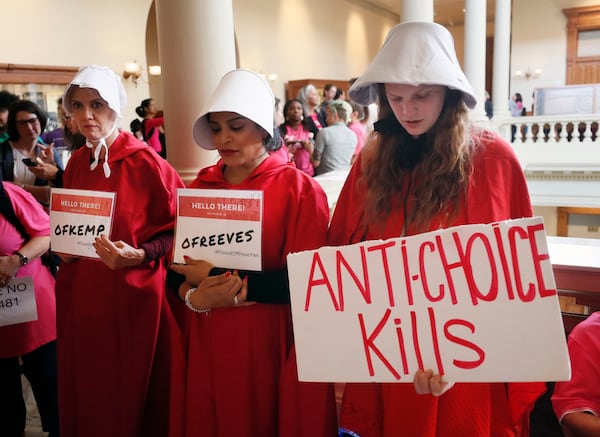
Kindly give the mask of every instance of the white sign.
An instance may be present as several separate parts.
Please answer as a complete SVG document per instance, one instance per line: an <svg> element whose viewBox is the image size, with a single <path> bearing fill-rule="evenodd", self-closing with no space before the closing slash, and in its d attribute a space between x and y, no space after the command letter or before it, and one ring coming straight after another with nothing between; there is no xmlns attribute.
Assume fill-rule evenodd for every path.
<svg viewBox="0 0 600 437"><path fill-rule="evenodd" d="M341 247L329 247L288 255L288 265L299 378L303 381L411 382L417 369L431 369L453 382L556 381L570 379L570 368L558 298L541 217L501 222L488 225L467 225L413 236L382 241L368 241Z"/></svg>
<svg viewBox="0 0 600 437"><path fill-rule="evenodd" d="M174 263L185 263L184 255L192 258L205 260L216 266L226 268L258 271L262 269L262 245L263 191L186 189L178 189L178 208L175 238Z"/></svg>
<svg viewBox="0 0 600 437"><path fill-rule="evenodd" d="M115 193L96 191L53 188L51 192L50 213L51 247L54 252L93 258L99 258L93 246L94 240L102 234L110 235L114 209Z"/></svg>
<svg viewBox="0 0 600 437"><path fill-rule="evenodd" d="M33 321L38 319L33 281L31 277L21 277L8 280L5 286L0 288L0 326L4 326Z"/></svg>

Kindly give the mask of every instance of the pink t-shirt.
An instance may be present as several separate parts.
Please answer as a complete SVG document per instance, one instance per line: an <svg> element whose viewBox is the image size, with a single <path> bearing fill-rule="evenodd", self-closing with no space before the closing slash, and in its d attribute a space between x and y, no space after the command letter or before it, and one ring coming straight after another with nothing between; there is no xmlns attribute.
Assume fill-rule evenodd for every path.
<svg viewBox="0 0 600 437"><path fill-rule="evenodd" d="M159 154L162 150L162 144L160 141L160 133L158 128L164 125L164 117L156 117L151 119L145 119L143 123L145 130L144 137L148 139L146 139L147 144L151 147ZM152 135L148 136L151 132L152 130Z"/></svg>
<svg viewBox="0 0 600 437"><path fill-rule="evenodd" d="M349 129L356 133L357 139L357 144L355 149L353 155L358 155L363 147L365 143L367 133L366 128L360 121L353 121L348 125Z"/></svg>
<svg viewBox="0 0 600 437"><path fill-rule="evenodd" d="M269 155L274 157L280 160L285 163L287 163L291 161L290 156L284 141L285 140L281 139L281 147L275 151L271 151L270 150Z"/></svg>
<svg viewBox="0 0 600 437"><path fill-rule="evenodd" d="M305 141L307 140L312 141L311 134L305 127L301 125L294 129L286 125L286 132L283 139L288 147L288 150L293 157L294 162L297 168L311 176L314 176L314 168L310 161L310 154L304 147L294 144L295 141Z"/></svg>
<svg viewBox="0 0 600 437"><path fill-rule="evenodd" d="M568 341L568 346L571 363L572 373L571 381L556 382L552 398L552 404L557 417L561 422L566 414L582 411L589 412L600 417L600 310L592 314L585 320L580 323L571 331Z"/></svg>
<svg viewBox="0 0 600 437"><path fill-rule="evenodd" d="M35 258L17 271L16 277L32 277L35 291L38 320L24 323L0 327L0 359L20 356L30 352L47 343L56 339L56 306L54 285L55 281L47 267L42 264L40 258ZM30 237L48 236L50 232L49 216L31 194L11 183L4 182L4 187L12 203L16 214ZM24 243L23 236L0 214L0 256L12 255L22 247Z"/></svg>

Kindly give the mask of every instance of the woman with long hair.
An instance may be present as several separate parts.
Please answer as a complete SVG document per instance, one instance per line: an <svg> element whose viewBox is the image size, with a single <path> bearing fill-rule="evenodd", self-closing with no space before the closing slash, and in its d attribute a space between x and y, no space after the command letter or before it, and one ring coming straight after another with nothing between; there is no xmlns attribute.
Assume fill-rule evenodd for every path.
<svg viewBox="0 0 600 437"><path fill-rule="evenodd" d="M330 245L345 245L362 241L396 238L463 224L484 223L531 216L532 210L523 171L511 147L495 133L478 129L470 123L468 110L476 105L475 93L458 64L451 35L443 26L430 22L406 22L393 27L380 51L368 68L349 90L350 99L364 105L379 101L379 121L375 123L375 130L352 168L338 200L327 239ZM418 436L422 437L503 436L525 436L529 434L528 417L536 399L545 390L544 383L504 383L452 384L428 369L419 369L414 376L414 384L382 383L346 385L340 415L341 435L367 437Z"/></svg>

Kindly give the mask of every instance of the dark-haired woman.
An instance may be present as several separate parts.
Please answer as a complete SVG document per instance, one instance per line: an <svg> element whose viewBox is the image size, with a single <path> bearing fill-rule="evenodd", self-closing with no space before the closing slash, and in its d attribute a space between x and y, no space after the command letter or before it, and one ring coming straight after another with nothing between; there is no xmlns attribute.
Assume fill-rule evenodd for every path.
<svg viewBox="0 0 600 437"><path fill-rule="evenodd" d="M142 128L143 140L159 154L164 158L166 157L166 148L164 142L164 117L158 115L158 111L154 99L149 98L143 100L140 105L135 110L138 115L142 118Z"/></svg>
<svg viewBox="0 0 600 437"><path fill-rule="evenodd" d="M309 131L304 112L303 106L301 101L297 99L291 99L286 102L283 109L285 119L284 123L279 126L279 130L290 155L292 157L296 167L311 176L314 176L314 169L310 159L314 149L314 133Z"/></svg>
<svg viewBox="0 0 600 437"><path fill-rule="evenodd" d="M477 129L469 123L468 109L476 105L476 97L456 58L452 36L443 26L429 22L405 22L392 28L382 48L366 71L350 88L349 95L352 100L364 105L379 101L379 120L372 135L351 170L339 198L329 231L328 244L343 245L369 240L397 238L457 225L492 222L531 216L532 209L523 172L512 148L494 133ZM506 436L529 436L528 418L535 401L545 390L544 383L502 383L452 384L430 370L420 369L414 374L414 384L347 384L340 414L341 435L368 437L417 436L423 437Z"/></svg>
<svg viewBox="0 0 600 437"><path fill-rule="evenodd" d="M13 182L32 194L41 204L48 205L50 196L50 187L48 179L39 178L31 171L29 166L39 163L38 158L45 160L47 153L51 153L57 168L63 169L62 159L56 149L47 149L41 142L39 138L46 126L47 116L43 110L35 103L27 100L19 100L10 107L7 125L7 131L10 139L0 144L0 159L2 176L2 180ZM24 163L25 159L29 164Z"/></svg>
<svg viewBox="0 0 600 437"><path fill-rule="evenodd" d="M268 83L257 75L245 70L234 70L224 76L204 111L194 124L194 139L202 148L218 151L221 158L217 164L201 170L189 188L252 190L263 191L263 235L261 243L262 267L260 272L226 272L218 276L206 277L213 266L204 261L188 260L187 264L171 267L187 279L178 286L179 295L193 312L189 327L186 414L186 435L211 437L252 436L270 437L331 436L336 435L335 402L331 384L301 383L297 380L286 263L287 253L319 248L325 241L329 212L325 193L313 179L282 160L269 155L269 151L281 143L273 124L274 97Z"/></svg>

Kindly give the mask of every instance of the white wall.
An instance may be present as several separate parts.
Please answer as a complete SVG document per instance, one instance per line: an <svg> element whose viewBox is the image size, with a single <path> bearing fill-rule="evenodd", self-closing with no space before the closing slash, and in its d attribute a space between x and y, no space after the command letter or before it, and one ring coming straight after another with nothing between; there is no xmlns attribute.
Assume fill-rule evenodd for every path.
<svg viewBox="0 0 600 437"><path fill-rule="evenodd" d="M389 29L395 23L388 17L344 0L234 0L235 29L240 55L240 66L260 72L277 74L278 78L272 85L277 96L283 97L285 81L304 78L327 78L345 80L360 74L376 53ZM13 63L66 66L80 66L92 63L107 65L120 75L126 62L135 60L145 68L148 64L146 42L146 27L148 16L152 0L107 0L97 1L65 0L32 0L28 1L2 1L3 33L7 37L0 53L0 63ZM146 70L137 88L129 81L124 81L129 102L124 115L124 128L135 115L134 110L141 100L149 96L148 75Z"/></svg>
<svg viewBox="0 0 600 437"><path fill-rule="evenodd" d="M598 0L513 0L512 21L511 78L510 94L507 99L516 92L521 92L525 107L531 110L533 89L539 87L565 85L566 77L566 53L567 33L566 28L567 20L561 9L568 8L589 6L598 4ZM534 70L538 68L543 72L538 78L529 80L514 77L514 72L518 69L524 71L528 68Z"/></svg>
<svg viewBox="0 0 600 437"><path fill-rule="evenodd" d="M346 80L361 73L375 55L382 43L389 28L396 23L389 18L345 0L253 0L234 0L234 13L235 29L240 58L240 67L267 74L277 74L278 79L272 83L275 94L280 97L284 97L284 86L286 81L306 78Z"/></svg>
<svg viewBox="0 0 600 437"><path fill-rule="evenodd" d="M112 0L92 1L70 0L51 0L12 1L4 0L2 4L2 26L4 39L0 53L0 63L13 63L42 65L73 66L77 67L93 63L107 65L119 74L123 71L124 64L136 60L145 67L145 25L151 0ZM142 82L136 89L130 80L124 84L130 101L124 115L123 127L128 127L130 121L134 116L134 108L148 93L147 83Z"/></svg>

